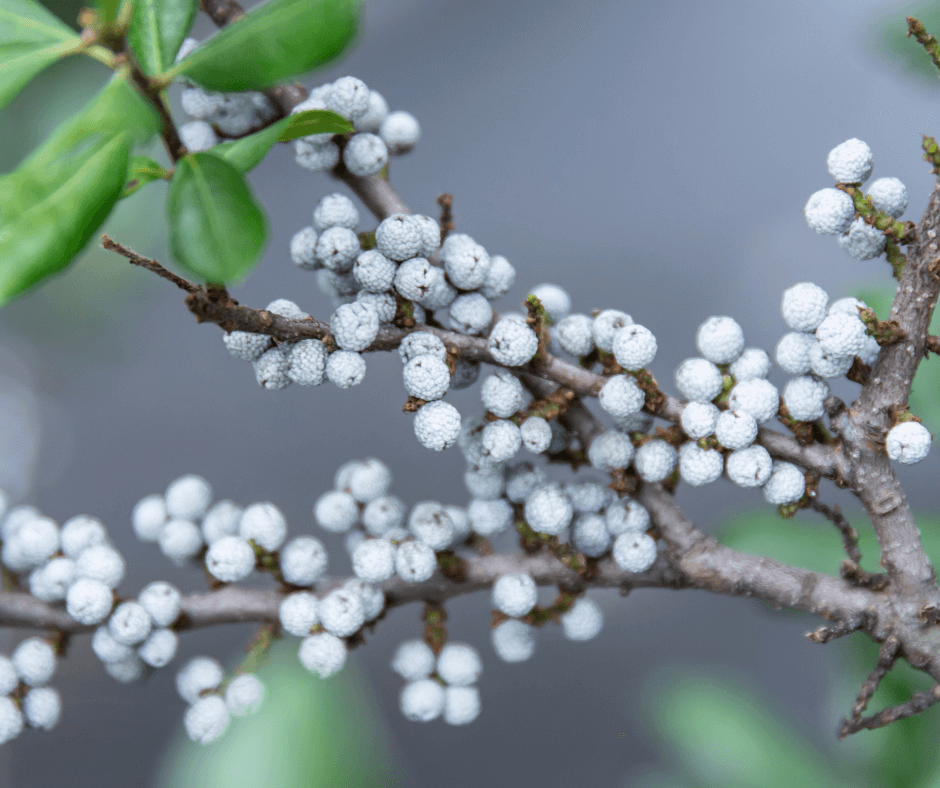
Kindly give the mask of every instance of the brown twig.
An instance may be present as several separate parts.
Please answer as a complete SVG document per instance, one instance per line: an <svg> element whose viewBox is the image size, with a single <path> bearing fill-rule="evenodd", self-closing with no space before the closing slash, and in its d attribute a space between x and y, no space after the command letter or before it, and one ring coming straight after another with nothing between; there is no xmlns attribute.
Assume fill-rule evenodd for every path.
<svg viewBox="0 0 940 788"><path fill-rule="evenodd" d="M858 544L858 533L843 515L838 504L830 507L813 497L807 505L812 509L820 513L834 524L840 532L845 552L855 564L860 564L862 557Z"/></svg>
<svg viewBox="0 0 940 788"><path fill-rule="evenodd" d="M158 262L140 255L129 248L115 241L105 234L102 238L101 245L104 249L116 252L129 260L132 264L142 267L171 282L181 289L191 294L204 293L205 289L169 271Z"/></svg>
<svg viewBox="0 0 940 788"><path fill-rule="evenodd" d="M880 649L878 660L875 667L863 684L852 710L851 717L843 722L843 731L848 723L857 723L860 719L868 704L881 682L893 666L898 656L900 644L897 638L892 635L885 640ZM840 734L840 738L844 738L844 732Z"/></svg>
<svg viewBox="0 0 940 788"><path fill-rule="evenodd" d="M448 193L443 193L437 199L437 203L441 208L440 221L440 240L442 244L450 233L454 231L455 227L452 210L453 200L453 196Z"/></svg>
<svg viewBox="0 0 940 788"><path fill-rule="evenodd" d="M868 611L863 611L858 615L849 619L841 619L827 626L821 627L805 635L811 642L823 644L861 630L871 630L875 623L873 614Z"/></svg>
<svg viewBox="0 0 940 788"><path fill-rule="evenodd" d="M873 730L887 726L897 721L911 717L924 711L933 705L940 701L940 683L927 691L913 695L910 700L903 704L882 711L876 714L856 720L845 720L839 731L840 739L865 729Z"/></svg>

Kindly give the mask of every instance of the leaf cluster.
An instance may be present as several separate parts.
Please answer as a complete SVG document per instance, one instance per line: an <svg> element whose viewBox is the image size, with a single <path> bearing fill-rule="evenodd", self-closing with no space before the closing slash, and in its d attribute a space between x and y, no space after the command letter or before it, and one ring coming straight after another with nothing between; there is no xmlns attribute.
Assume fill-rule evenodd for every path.
<svg viewBox="0 0 940 788"><path fill-rule="evenodd" d="M336 57L355 36L359 15L358 0L268 0L210 38L179 62L173 61L196 16L198 0L107 0L80 16L84 29L80 36L35 0L6 0L0 7L0 108L6 107L41 70L61 59L81 54L95 58L114 72L86 107L64 122L12 172L0 176L0 306L65 268L90 241L119 200L129 198L153 180L168 180L167 215L170 247L178 263L194 276L209 283L223 284L241 279L257 262L267 242L267 220L244 177L276 144L312 134L353 132L350 122L332 112L313 110L293 114L242 138L225 142L204 153L189 153L181 146L168 109L167 88L179 78L208 90L239 91L264 89L317 67ZM160 134L169 153L166 163L134 153Z"/></svg>

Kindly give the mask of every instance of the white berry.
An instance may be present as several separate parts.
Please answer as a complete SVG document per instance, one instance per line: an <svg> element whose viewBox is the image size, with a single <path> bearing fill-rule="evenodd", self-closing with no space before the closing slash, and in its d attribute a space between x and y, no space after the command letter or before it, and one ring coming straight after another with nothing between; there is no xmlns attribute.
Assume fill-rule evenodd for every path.
<svg viewBox="0 0 940 788"><path fill-rule="evenodd" d="M932 437L928 430L921 423L913 421L906 421L895 426L887 433L886 444L886 451L890 458L903 464L914 464L926 458L930 448Z"/></svg>
<svg viewBox="0 0 940 788"><path fill-rule="evenodd" d="M833 148L829 153L827 159L827 168L834 179L840 183L860 184L867 180L870 176L873 164L871 150L867 144L856 138L852 138Z"/></svg>
<svg viewBox="0 0 940 788"><path fill-rule="evenodd" d="M846 233L855 217L855 207L852 199L846 192L830 187L818 191L811 195L804 208L804 214L808 224L816 233L832 235L840 235Z"/></svg>
<svg viewBox="0 0 940 788"><path fill-rule="evenodd" d="M637 449L634 459L634 465L637 472L643 480L650 482L662 481L672 473L677 461L677 454L675 449L663 440L655 439L645 443Z"/></svg>
<svg viewBox="0 0 940 788"><path fill-rule="evenodd" d="M656 542L648 535L642 532L633 530L623 533L615 539L612 552L613 557L618 566L626 572L637 573L645 571L654 564L657 554Z"/></svg>
<svg viewBox="0 0 940 788"><path fill-rule="evenodd" d="M736 484L745 488L761 486L766 483L772 473L773 465L770 455L762 446L753 445L746 448L732 452L726 460L726 469L729 479Z"/></svg>

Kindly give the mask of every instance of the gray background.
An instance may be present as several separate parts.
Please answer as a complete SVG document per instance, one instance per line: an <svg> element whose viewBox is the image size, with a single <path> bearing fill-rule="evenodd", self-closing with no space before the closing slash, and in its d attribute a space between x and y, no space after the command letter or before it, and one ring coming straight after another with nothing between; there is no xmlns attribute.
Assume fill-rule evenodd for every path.
<svg viewBox="0 0 940 788"><path fill-rule="evenodd" d="M807 228L801 210L810 193L831 184L824 162L830 147L858 135L875 151L875 176L900 176L912 196L907 218L919 218L933 181L919 150L921 132L937 133L935 86L916 80L878 53L875 37L883 18L901 27L909 6L881 2L691 3L396 0L369 4L362 36L343 61L307 84L354 74L421 121L422 139L413 153L392 163L391 180L412 210L436 215L435 196L452 192L457 227L517 266L517 285L498 308L513 309L532 285L551 280L568 289L577 311L616 306L653 330L661 346L653 370L667 386L676 363L694 352L694 328L711 314L731 314L743 325L749 344L771 349L785 328L779 314L780 292L794 281L812 280L840 298L860 285L888 281L885 260L858 262ZM394 492L412 503L423 498L466 503L459 453L433 454L417 445L403 402L399 361L389 354L369 358L367 378L359 388L261 390L248 366L225 353L218 327L195 324L171 285L93 250L52 284L0 311L0 484L61 522L77 513L92 513L108 524L131 569L121 591L129 595L158 577L196 590L201 573L178 571L130 533L129 515L134 503L187 471L205 475L220 497L277 502L295 533L314 532L310 508L342 461L373 454L394 467ZM408 785L628 784L660 760L640 699L658 667L717 667L758 687L786 719L817 739L832 738L837 716L824 699L836 657L801 637L815 621L769 613L757 602L650 590L622 599L614 593L596 593L608 623L595 642L574 645L547 627L531 662L506 666L488 644L488 599L482 594L450 605L452 637L477 644L483 655L482 716L467 728L407 723L396 709L400 681L386 665L397 642L420 634L418 606L393 612L352 660L371 684L402 779ZM173 689L172 668L140 686L115 685L79 637L54 681L65 701L63 721L51 734L27 733L0 753L0 785L154 785L161 761L179 731L184 707ZM255 194L269 210L271 239L265 259L234 295L253 307L284 296L323 319L331 309L311 275L296 270L285 253L291 234L308 223L317 199L343 185L296 167L285 145L250 175ZM63 106L78 107L104 78L100 65L68 61L44 75L0 117L7 170L44 136ZM110 234L142 252L166 261L160 183L109 219ZM680 498L706 530L762 499L721 482ZM250 637L250 628L232 627L185 635L182 654L209 653L229 660ZM903 472L916 507L936 507L936 455ZM449 395L465 414L479 410L478 389ZM349 568L338 544L331 570ZM197 37L213 29L203 17ZM825 500L842 500L825 484Z"/></svg>

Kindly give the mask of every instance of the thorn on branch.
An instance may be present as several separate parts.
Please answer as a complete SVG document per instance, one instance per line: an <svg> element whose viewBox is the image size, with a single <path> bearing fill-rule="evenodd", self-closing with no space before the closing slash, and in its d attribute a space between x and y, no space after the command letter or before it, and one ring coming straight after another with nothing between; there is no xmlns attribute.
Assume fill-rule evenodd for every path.
<svg viewBox="0 0 940 788"><path fill-rule="evenodd" d="M925 351L931 352L940 356L940 336L932 335L928 335L925 341Z"/></svg>

